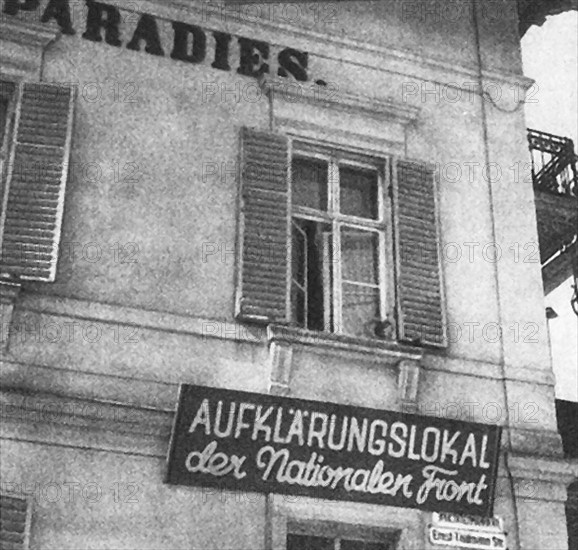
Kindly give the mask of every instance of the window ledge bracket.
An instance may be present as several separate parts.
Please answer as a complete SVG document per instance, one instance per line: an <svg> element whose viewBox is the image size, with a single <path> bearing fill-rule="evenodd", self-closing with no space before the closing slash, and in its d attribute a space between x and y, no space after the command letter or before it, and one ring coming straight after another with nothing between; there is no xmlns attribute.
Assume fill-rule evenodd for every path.
<svg viewBox="0 0 578 550"><path fill-rule="evenodd" d="M3 354L8 350L8 343L12 325L12 319L15 303L19 295L21 288L21 284L4 280L0 280L0 320L2 329L0 335L0 352Z"/></svg>

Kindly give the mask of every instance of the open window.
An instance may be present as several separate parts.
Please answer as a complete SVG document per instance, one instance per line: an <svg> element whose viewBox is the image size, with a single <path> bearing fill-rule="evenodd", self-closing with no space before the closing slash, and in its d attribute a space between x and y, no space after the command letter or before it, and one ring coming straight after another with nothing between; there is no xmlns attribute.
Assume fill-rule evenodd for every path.
<svg viewBox="0 0 578 550"><path fill-rule="evenodd" d="M384 215L385 177L385 161L367 159L365 163L348 159L346 154L315 155L306 149L293 154L291 166L291 224L292 228L291 245L292 276L291 281L291 321L294 325L308 329L362 337L380 337L388 321L387 296L387 265L390 272L389 277L393 276L393 262L386 259L387 220L391 219Z"/></svg>
<svg viewBox="0 0 578 550"><path fill-rule="evenodd" d="M238 258L237 318L245 321L283 324L308 330L360 338L393 340L438 347L446 347L445 320L437 211L437 196L433 169L425 164L386 156L375 156L295 139L278 133L262 132L243 128L241 140L242 175L240 185L240 232Z"/></svg>

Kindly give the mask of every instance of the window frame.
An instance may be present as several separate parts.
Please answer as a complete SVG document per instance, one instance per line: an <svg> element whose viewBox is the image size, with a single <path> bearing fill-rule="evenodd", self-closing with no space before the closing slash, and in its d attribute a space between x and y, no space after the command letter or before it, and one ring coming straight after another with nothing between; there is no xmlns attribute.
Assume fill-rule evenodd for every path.
<svg viewBox="0 0 578 550"><path fill-rule="evenodd" d="M6 115L6 122L3 134L0 138L0 175L1 179L0 192L0 199L3 195L4 189L4 182L6 174L12 142L13 133L14 117L16 111L17 101L18 82L9 78L4 77L4 75L0 75L0 100L7 102ZM9 85L13 87L11 93L6 89Z"/></svg>
<svg viewBox="0 0 578 550"><path fill-rule="evenodd" d="M379 299L380 321L389 323L393 341L397 332L395 309L395 280L396 270L393 238L392 171L393 156L386 154L379 155L374 153L361 151L351 147L332 145L289 135L289 181L290 207L289 216L291 229L294 218L329 224L331 228L333 250L341 251L341 233L344 228L365 231L376 234L378 239L377 254L377 271L378 285L366 285L378 289ZM340 183L339 170L340 166L375 171L377 175L377 219L365 218L340 213ZM295 158L321 160L327 163L327 211L307 207L293 204L293 174L292 165ZM332 254L335 267L330 299L333 320L331 330L314 331L358 338L362 336L347 333L343 329L343 284L341 255ZM288 258L291 266L293 251L293 238L290 230ZM294 280L291 272L288 292L288 301L291 305L291 297ZM298 326L292 318L291 324L303 330L313 330L306 326ZM378 336L363 335L362 337L382 341ZM328 302L324 291L324 303ZM326 326L328 315L325 311Z"/></svg>
<svg viewBox="0 0 578 550"><path fill-rule="evenodd" d="M29 550L33 509L33 502L32 498L8 491L3 489L0 493L0 498L5 497L17 500L23 502L26 508L25 517L23 526L24 530L23 533L22 550Z"/></svg>
<svg viewBox="0 0 578 550"><path fill-rule="evenodd" d="M307 521L301 520L290 519L287 521L286 532L287 537L290 535L315 536L332 539L334 550L341 550L341 540L358 541L366 543L383 544L386 550L396 550L401 534L399 530L385 527L367 526L356 524L346 523L335 521L311 520Z"/></svg>
<svg viewBox="0 0 578 550"><path fill-rule="evenodd" d="M414 509L338 500L327 500L314 497L289 497L283 494L271 494L266 496L266 515L265 546L266 550L287 550L287 534L291 532L291 525L300 524L313 527L327 525L339 526L340 531L349 535L363 532L395 537L394 550L421 550L427 545L426 519L422 511Z"/></svg>
<svg viewBox="0 0 578 550"><path fill-rule="evenodd" d="M8 177L10 165L10 157L14 139L14 123L19 101L18 92L19 82L0 74L0 93L1 99L7 101L6 116L6 121L1 143L0 148L0 250L2 246L4 230L5 219L7 212L9 193ZM10 93L7 89L10 85L12 89Z"/></svg>

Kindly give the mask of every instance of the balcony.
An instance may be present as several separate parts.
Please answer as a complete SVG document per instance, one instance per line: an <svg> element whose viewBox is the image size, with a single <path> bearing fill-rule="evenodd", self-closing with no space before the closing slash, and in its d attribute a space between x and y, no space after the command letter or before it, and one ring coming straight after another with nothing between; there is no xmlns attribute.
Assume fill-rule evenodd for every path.
<svg viewBox="0 0 578 550"><path fill-rule="evenodd" d="M578 9L578 0L517 0L519 23L519 33L521 38L529 28L533 25L541 26L546 21L546 17L556 15L568 11Z"/></svg>
<svg viewBox="0 0 578 550"><path fill-rule="evenodd" d="M573 262L577 262L578 254L578 174L576 166L577 158L572 140L543 132L528 129L528 137L532 163L532 176L534 188L541 259L545 294L549 293L573 274Z"/></svg>

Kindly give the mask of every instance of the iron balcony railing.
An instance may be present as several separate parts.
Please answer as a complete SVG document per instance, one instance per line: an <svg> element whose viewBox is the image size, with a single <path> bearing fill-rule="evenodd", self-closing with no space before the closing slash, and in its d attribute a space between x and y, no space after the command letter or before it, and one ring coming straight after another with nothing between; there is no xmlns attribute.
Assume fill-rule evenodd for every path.
<svg viewBox="0 0 578 550"><path fill-rule="evenodd" d="M532 176L535 189L554 194L578 197L578 174L576 164L578 158L574 151L574 142L570 139L531 129L528 129L528 138L532 164Z"/></svg>

